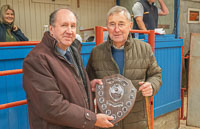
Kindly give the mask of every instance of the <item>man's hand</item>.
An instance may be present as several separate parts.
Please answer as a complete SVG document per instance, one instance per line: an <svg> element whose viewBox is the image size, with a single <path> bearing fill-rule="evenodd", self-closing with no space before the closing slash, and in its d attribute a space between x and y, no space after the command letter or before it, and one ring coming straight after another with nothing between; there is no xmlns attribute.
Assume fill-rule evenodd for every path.
<svg viewBox="0 0 200 129"><path fill-rule="evenodd" d="M96 121L95 126L103 128L109 128L115 126L109 121L115 119L111 116L110 116L103 114L99 113L101 114L97 114L96 116L97 120Z"/></svg>
<svg viewBox="0 0 200 129"><path fill-rule="evenodd" d="M145 96L152 96L153 94L153 89L151 83L147 82L139 82L139 85L141 85L139 89L139 91L141 91L144 97Z"/></svg>
<svg viewBox="0 0 200 129"><path fill-rule="evenodd" d="M97 84L102 85L103 85L102 79L95 79L90 82L91 84L91 88L92 92L95 92L96 90L96 86Z"/></svg>

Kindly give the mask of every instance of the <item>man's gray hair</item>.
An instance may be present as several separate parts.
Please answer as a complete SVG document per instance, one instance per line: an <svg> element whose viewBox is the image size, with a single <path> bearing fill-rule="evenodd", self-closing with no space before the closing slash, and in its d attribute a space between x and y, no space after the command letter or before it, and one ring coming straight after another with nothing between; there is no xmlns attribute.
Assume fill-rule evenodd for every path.
<svg viewBox="0 0 200 129"><path fill-rule="evenodd" d="M50 14L49 21L49 25L54 26L55 26L55 24L57 12L63 9L65 9L73 13L76 18L76 22L78 23L78 17L77 16L71 9L67 8L60 8L56 10Z"/></svg>
<svg viewBox="0 0 200 129"><path fill-rule="evenodd" d="M107 17L106 22L108 19L108 17L116 13L124 12L124 14L130 22L131 20L131 16L129 12L125 7L119 6L115 6L113 7L109 10L107 14Z"/></svg>

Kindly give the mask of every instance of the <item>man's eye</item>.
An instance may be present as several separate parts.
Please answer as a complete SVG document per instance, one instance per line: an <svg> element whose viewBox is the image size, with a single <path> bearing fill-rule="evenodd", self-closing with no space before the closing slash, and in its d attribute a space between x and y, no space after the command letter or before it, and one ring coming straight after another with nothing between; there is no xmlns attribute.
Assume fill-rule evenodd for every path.
<svg viewBox="0 0 200 129"><path fill-rule="evenodd" d="M115 26L115 24L113 23L108 24L111 26Z"/></svg>
<svg viewBox="0 0 200 129"><path fill-rule="evenodd" d="M61 25L62 27L66 27L68 25Z"/></svg>
<svg viewBox="0 0 200 129"><path fill-rule="evenodd" d="M72 25L71 28L76 28L76 25Z"/></svg>

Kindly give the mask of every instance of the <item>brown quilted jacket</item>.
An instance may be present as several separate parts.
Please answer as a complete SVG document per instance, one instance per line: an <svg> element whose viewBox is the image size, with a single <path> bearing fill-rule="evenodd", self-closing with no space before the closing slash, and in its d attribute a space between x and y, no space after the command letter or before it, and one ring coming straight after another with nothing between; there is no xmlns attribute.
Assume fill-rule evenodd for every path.
<svg viewBox="0 0 200 129"><path fill-rule="evenodd" d="M153 91L154 96L158 91L160 87L162 82L161 77L161 69L158 65L155 58L150 45L149 44L136 39L132 39L130 36L125 44L124 53L124 60L125 58L124 67L124 71L123 76L131 80L133 84L136 88L138 91L139 87L138 81L144 81L152 83ZM91 80L97 78L101 79L106 76L109 76L115 74L119 74L120 72L116 62L115 62L111 51L112 41L108 39L109 40L93 48L92 52L90 56L88 64L86 69ZM146 113L145 111L146 107L145 103L145 99L141 93L142 92L138 92L137 95L135 104L133 108L129 114L121 121L117 124L119 125L113 128L117 129L143 129L147 128Z"/></svg>

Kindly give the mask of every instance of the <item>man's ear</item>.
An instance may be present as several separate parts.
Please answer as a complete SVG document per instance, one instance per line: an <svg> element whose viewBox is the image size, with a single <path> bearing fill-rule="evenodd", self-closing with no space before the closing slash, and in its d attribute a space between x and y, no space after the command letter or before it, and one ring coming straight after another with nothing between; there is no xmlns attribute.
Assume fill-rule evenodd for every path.
<svg viewBox="0 0 200 129"><path fill-rule="evenodd" d="M133 24L133 22L130 22L130 30L132 30Z"/></svg>
<svg viewBox="0 0 200 129"><path fill-rule="evenodd" d="M53 26L51 25L49 25L49 31L52 36L53 33Z"/></svg>

